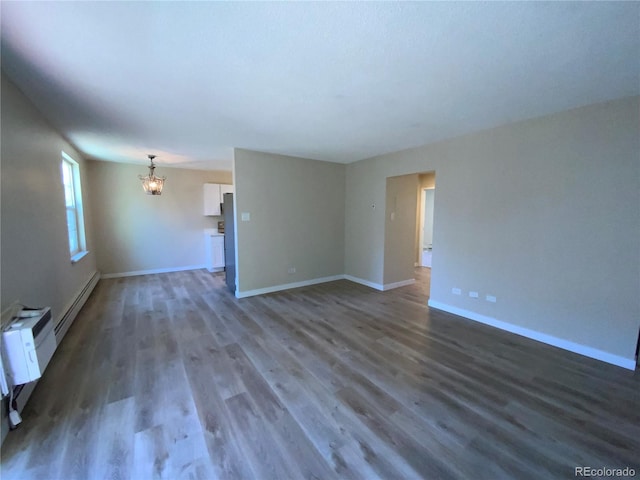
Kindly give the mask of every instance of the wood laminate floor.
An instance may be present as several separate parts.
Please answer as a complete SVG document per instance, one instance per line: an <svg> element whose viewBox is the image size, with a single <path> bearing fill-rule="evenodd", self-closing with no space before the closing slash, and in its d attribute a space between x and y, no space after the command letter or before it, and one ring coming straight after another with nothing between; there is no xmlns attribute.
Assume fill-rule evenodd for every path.
<svg viewBox="0 0 640 480"><path fill-rule="evenodd" d="M289 479L574 478L574 466L634 468L640 476L640 378L632 372L560 350L426 307L429 269L418 269L418 284L382 293L344 280L237 301L224 287L224 275L196 271L102 280L70 329L23 413L24 425L10 434L2 449L2 479Z"/></svg>

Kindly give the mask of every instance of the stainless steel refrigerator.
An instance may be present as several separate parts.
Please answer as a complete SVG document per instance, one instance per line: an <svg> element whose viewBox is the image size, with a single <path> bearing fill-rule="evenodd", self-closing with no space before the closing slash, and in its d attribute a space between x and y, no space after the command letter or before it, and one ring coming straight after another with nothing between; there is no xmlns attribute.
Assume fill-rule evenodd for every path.
<svg viewBox="0 0 640 480"><path fill-rule="evenodd" d="M234 227L235 221L233 203L233 193L226 193L223 197L223 212L225 225L224 230L225 234L224 239L225 261L226 283L231 292L235 294L236 284L235 244L235 231Z"/></svg>

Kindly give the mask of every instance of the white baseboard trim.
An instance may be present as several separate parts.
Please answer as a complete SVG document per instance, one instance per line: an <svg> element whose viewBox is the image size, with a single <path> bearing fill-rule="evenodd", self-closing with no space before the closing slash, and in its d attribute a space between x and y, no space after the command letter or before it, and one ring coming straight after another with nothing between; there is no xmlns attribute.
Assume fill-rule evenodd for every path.
<svg viewBox="0 0 640 480"><path fill-rule="evenodd" d="M59 345L62 339L75 319L78 313L84 305L97 284L101 277L99 272L95 271L84 284L73 296L68 303L63 309L59 316L55 319L54 328L57 344Z"/></svg>
<svg viewBox="0 0 640 480"><path fill-rule="evenodd" d="M296 282L287 284L283 284L274 286L251 290L243 291L236 290L235 295L238 298L243 298L275 292L312 285L334 281L344 279L345 275L333 275L335 276L324 277Z"/></svg>
<svg viewBox="0 0 640 480"><path fill-rule="evenodd" d="M126 277L152 274L167 273L203 269L207 267L204 265L191 265L193 266L188 266L156 269L133 271L116 273L102 274L100 278L106 279Z"/></svg>
<svg viewBox="0 0 640 480"><path fill-rule="evenodd" d="M503 330L578 354L631 370L635 370L636 366L635 360L616 355L597 349L533 330L518 326L467 310L456 307L429 299L428 304L429 307L441 310Z"/></svg>
<svg viewBox="0 0 640 480"><path fill-rule="evenodd" d="M343 278L350 281L361 284L380 291L386 291L405 286L414 284L416 279L409 279L397 282L386 284L380 284L369 281L361 278L348 275L344 275Z"/></svg>
<svg viewBox="0 0 640 480"><path fill-rule="evenodd" d="M224 267L220 267L210 268L206 267L207 271L211 273L221 272L225 270Z"/></svg>
<svg viewBox="0 0 640 480"><path fill-rule="evenodd" d="M376 283L357 277L356 277L349 275L344 275L344 279L375 289L380 291L384 291L384 286L381 284Z"/></svg>
<svg viewBox="0 0 640 480"><path fill-rule="evenodd" d="M383 285L383 291L385 291L389 290L406 286L415 284L415 279L413 278L401 281Z"/></svg>
<svg viewBox="0 0 640 480"><path fill-rule="evenodd" d="M415 283L415 279L409 279L402 281L384 285L371 282L354 276L341 274L333 276L314 279L258 289L245 291L240 291L236 290L235 297L242 298L269 293L311 285L344 279L367 286L379 291L385 291L404 286L410 285Z"/></svg>

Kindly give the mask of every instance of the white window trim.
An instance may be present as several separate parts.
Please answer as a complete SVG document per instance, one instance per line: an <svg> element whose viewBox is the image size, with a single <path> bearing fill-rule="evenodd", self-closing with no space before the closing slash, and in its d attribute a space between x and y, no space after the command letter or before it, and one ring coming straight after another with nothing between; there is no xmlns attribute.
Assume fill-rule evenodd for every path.
<svg viewBox="0 0 640 480"><path fill-rule="evenodd" d="M76 254L71 257L71 263L74 264L78 262L88 254L90 252L87 250L83 250Z"/></svg>
<svg viewBox="0 0 640 480"><path fill-rule="evenodd" d="M64 169L65 162L70 165L72 174L74 203L76 222L78 249L76 252L71 253L69 244L68 244L71 263L75 264L83 258L89 253L87 249L84 216L82 193L79 164L65 152L61 152L62 158L61 169ZM69 233L67 224L67 241L69 242ZM64 186L64 173L61 171L63 184ZM65 204L66 206L66 197Z"/></svg>

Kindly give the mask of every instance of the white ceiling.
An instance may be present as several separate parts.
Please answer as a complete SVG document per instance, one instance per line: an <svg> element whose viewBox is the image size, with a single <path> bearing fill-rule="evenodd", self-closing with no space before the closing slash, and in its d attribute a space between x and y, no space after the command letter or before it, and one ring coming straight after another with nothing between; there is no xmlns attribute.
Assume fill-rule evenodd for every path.
<svg viewBox="0 0 640 480"><path fill-rule="evenodd" d="M423 2L257 3L227 2L2 2L1 7L2 69L81 152L93 159L146 163L146 153L157 153L159 165L230 169L234 147L347 163L379 154L415 146L511 122L620 97L640 94L640 3Z"/></svg>

